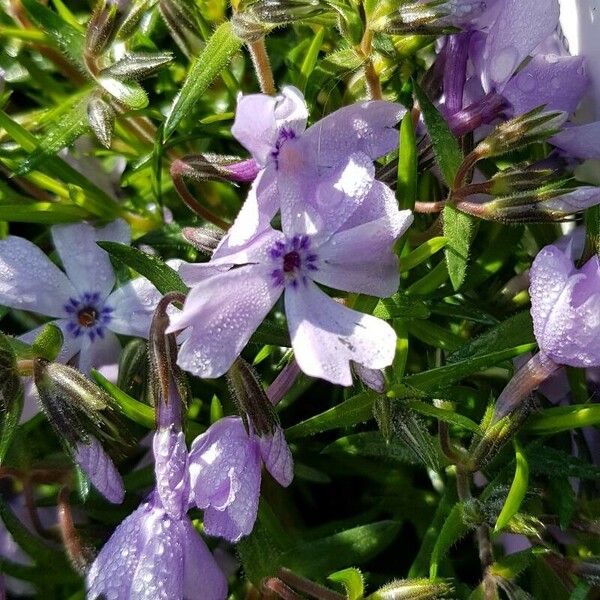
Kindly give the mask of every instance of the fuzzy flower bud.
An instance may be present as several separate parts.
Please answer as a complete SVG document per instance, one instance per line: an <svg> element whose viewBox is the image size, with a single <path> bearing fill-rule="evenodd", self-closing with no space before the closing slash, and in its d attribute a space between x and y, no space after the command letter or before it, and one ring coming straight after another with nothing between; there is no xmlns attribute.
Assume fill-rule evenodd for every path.
<svg viewBox="0 0 600 600"><path fill-rule="evenodd" d="M435 600L447 596L452 590L452 586L446 582L440 581L432 581L428 579L405 579L403 580L395 580L381 587L369 597L369 600Z"/></svg>

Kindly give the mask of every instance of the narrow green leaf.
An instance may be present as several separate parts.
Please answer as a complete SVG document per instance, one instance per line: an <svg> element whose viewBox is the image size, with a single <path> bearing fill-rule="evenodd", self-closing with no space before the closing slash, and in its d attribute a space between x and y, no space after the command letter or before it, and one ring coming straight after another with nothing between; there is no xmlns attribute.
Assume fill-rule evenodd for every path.
<svg viewBox="0 0 600 600"><path fill-rule="evenodd" d="M85 43L85 39L83 34L53 11L37 0L20 0L23 6L32 20L41 30L45 32L68 58L75 65L83 72L85 72L85 67L83 61Z"/></svg>
<svg viewBox="0 0 600 600"><path fill-rule="evenodd" d="M340 438L323 449L321 453L328 454L345 454L353 456L363 456L388 460L395 460L407 464L417 464L418 460L412 451L409 450L405 444L400 443L394 438L387 442L379 431L374 431L354 434Z"/></svg>
<svg viewBox="0 0 600 600"><path fill-rule="evenodd" d="M130 246L114 242L98 242L98 245L112 256L152 282L159 291L164 294L172 291L176 291L186 293L188 289L181 279L177 272L157 257L150 255Z"/></svg>
<svg viewBox="0 0 600 600"><path fill-rule="evenodd" d="M0 205L0 221L14 222L35 223L52 225L53 224L77 222L84 220L91 217L91 214L77 206L48 202L37 202L29 204L5 205Z"/></svg>
<svg viewBox="0 0 600 600"><path fill-rule="evenodd" d="M113 398L125 416L131 420L149 429L155 428L155 416L154 411L151 407L132 398L112 383L96 370L92 370L91 375L92 379L107 393Z"/></svg>
<svg viewBox="0 0 600 600"><path fill-rule="evenodd" d="M353 397L330 409L293 426L286 430L286 438L291 439L304 437L312 435L335 428L341 428L369 420L372 416L372 407L376 394L370 391L366 391Z"/></svg>
<svg viewBox="0 0 600 600"><path fill-rule="evenodd" d="M500 363L530 351L536 348L536 343L517 345L497 352L491 352L417 374L409 376L404 379L404 384L418 389L424 392L432 392L456 382L474 373L487 369ZM388 394L389 398L404 393L404 387L395 385Z"/></svg>
<svg viewBox="0 0 600 600"><path fill-rule="evenodd" d="M447 359L449 363L455 363L486 354L503 350L522 344L529 344L535 342L535 337L533 333L533 322L529 311L523 311L509 318L488 330L483 334L467 343L452 354Z"/></svg>
<svg viewBox="0 0 600 600"><path fill-rule="evenodd" d="M350 567L330 574L327 578L330 581L342 584L346 592L347 600L360 600L364 595L364 578L360 570L356 568Z"/></svg>
<svg viewBox="0 0 600 600"><path fill-rule="evenodd" d="M400 208L413 210L417 196L417 184L418 152L416 144L416 137L412 120L412 115L411 111L407 111L401 122L400 131L400 139L397 174L397 179L396 196Z"/></svg>
<svg viewBox="0 0 600 600"><path fill-rule="evenodd" d="M323 578L333 570L341 568L349 564L359 565L365 563L387 547L397 536L400 526L400 522L388 520L360 526L337 533L331 536L294 547L284 552L281 558L282 565L310 578Z"/></svg>
<svg viewBox="0 0 600 600"><path fill-rule="evenodd" d="M564 451L553 448L545 444L543 441L536 441L527 448L528 452L535 457L535 461L532 462L530 466L533 473L542 474L550 478L554 477L558 473L567 478L575 478L596 480L600 480L600 468L568 453Z"/></svg>
<svg viewBox="0 0 600 600"><path fill-rule="evenodd" d="M456 503L450 512L442 527L433 549L430 562L430 580L437 580L440 563L447 554L451 547L464 536L468 532L469 528L464 522L463 513L463 503Z"/></svg>
<svg viewBox="0 0 600 600"><path fill-rule="evenodd" d="M532 564L536 557L548 551L547 549L543 548L532 547L525 550L508 555L496 560L490 567L490 572L495 575L503 578L509 580L515 579Z"/></svg>
<svg viewBox="0 0 600 600"><path fill-rule="evenodd" d="M325 29L321 26L315 34L307 51L301 66L299 79L298 80L298 86L304 93L308 80L316 65L318 56L322 45L325 33Z"/></svg>
<svg viewBox="0 0 600 600"><path fill-rule="evenodd" d="M591 403L584 406L580 405L549 408L537 414L531 416L526 423L526 429L528 433L536 435L551 435L577 428L592 426L596 426L600 424L600 405Z"/></svg>
<svg viewBox="0 0 600 600"><path fill-rule="evenodd" d="M69 145L89 128L87 117L87 111L88 95L83 98L79 98L67 113L55 122L47 129L37 147L18 167L16 171L17 176L23 175L29 172L45 159L56 154L61 150Z"/></svg>
<svg viewBox="0 0 600 600"><path fill-rule="evenodd" d="M407 272L426 261L446 246L448 242L446 238L442 236L438 236L426 241L417 248L405 256L400 258L400 272Z"/></svg>
<svg viewBox="0 0 600 600"><path fill-rule="evenodd" d="M199 101L212 82L225 67L233 55L240 49L242 41L233 34L230 22L228 21L219 26L208 41L201 53L193 62L182 88L176 98L165 123L165 138L169 137L175 130L181 120L185 117L193 117Z"/></svg>
<svg viewBox="0 0 600 600"><path fill-rule="evenodd" d="M0 333L0 464L2 464L9 448L17 428L23 407L23 387L18 372L16 355L6 335Z"/></svg>
<svg viewBox="0 0 600 600"><path fill-rule="evenodd" d="M504 528L518 511L525 497L528 488L529 478L529 468L526 455L519 443L515 440L514 442L516 467L514 477L505 502L494 527L494 532L496 533Z"/></svg>
<svg viewBox="0 0 600 600"><path fill-rule="evenodd" d="M430 136L434 152L443 177L448 186L451 187L455 177L462 163L463 159L462 153L456 139L450 130L446 122L419 85L415 82L414 86L415 94L419 103L428 132Z"/></svg>
<svg viewBox="0 0 600 600"><path fill-rule="evenodd" d="M443 210L443 230L444 236L447 240L447 245L445 249L445 256L449 274L454 290L458 290L462 285L466 278L471 246L476 234L478 222L476 218L460 211L448 203Z"/></svg>
<svg viewBox="0 0 600 600"><path fill-rule="evenodd" d="M51 323L47 323L42 329L35 339L32 344L32 350L35 355L43 358L49 361L54 361L59 354L63 345L64 338L61 330L55 325Z"/></svg>
<svg viewBox="0 0 600 600"><path fill-rule="evenodd" d="M405 401L407 407L423 415L429 416L454 425L472 432L480 434L481 432L479 425L467 417L459 414L452 411L439 408L421 401L412 400Z"/></svg>
<svg viewBox="0 0 600 600"><path fill-rule="evenodd" d="M380 300L376 305L372 312L373 315L384 320L395 319L426 319L430 316L430 312L427 306L422 300L409 297L405 294L401 293L397 293L391 297Z"/></svg>

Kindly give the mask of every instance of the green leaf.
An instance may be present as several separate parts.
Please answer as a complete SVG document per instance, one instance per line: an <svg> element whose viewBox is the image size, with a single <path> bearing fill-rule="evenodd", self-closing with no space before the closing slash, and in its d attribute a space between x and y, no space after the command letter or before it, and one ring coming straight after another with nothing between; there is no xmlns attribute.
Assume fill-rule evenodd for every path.
<svg viewBox="0 0 600 600"><path fill-rule="evenodd" d="M314 435L318 433L332 429L350 426L366 421L372 418L372 406L377 394L371 391L367 391L352 397L344 402L318 415L312 417L287 429L286 434L287 439L294 439Z"/></svg>
<svg viewBox="0 0 600 600"><path fill-rule="evenodd" d="M514 440L516 467L514 477L506 499L494 527L494 532L496 533L505 528L514 515L518 512L527 492L529 480L529 467L526 456L518 442Z"/></svg>
<svg viewBox="0 0 600 600"><path fill-rule="evenodd" d="M501 577L508 580L515 579L524 571L531 566L536 557L548 551L547 549L534 547L508 555L496 560L490 567L490 572L496 576Z"/></svg>
<svg viewBox="0 0 600 600"><path fill-rule="evenodd" d="M157 257L150 255L128 245L115 242L102 241L97 244L112 256L146 278L163 294L174 291L186 293L188 289L176 271Z"/></svg>
<svg viewBox="0 0 600 600"><path fill-rule="evenodd" d="M0 332L0 464L2 464L10 446L18 425L23 406L23 387L19 376L16 357L7 337Z"/></svg>
<svg viewBox="0 0 600 600"><path fill-rule="evenodd" d="M354 434L340 438L323 449L321 453L328 454L344 454L354 456L363 456L383 459L384 460L393 460L407 464L417 464L418 460L412 451L408 449L406 445L393 438L389 441L385 440L380 432L375 431Z"/></svg>
<svg viewBox="0 0 600 600"><path fill-rule="evenodd" d="M443 232L448 244L445 249L445 256L449 274L454 290L458 290L462 285L466 277L471 245L476 235L478 220L474 217L460 211L451 205L446 205L443 211Z"/></svg>
<svg viewBox="0 0 600 600"><path fill-rule="evenodd" d="M409 376L404 379L404 384L418 389L424 392L432 392L459 381L472 374L489 368L502 362L531 351L536 348L535 342L516 346L499 351L480 355L427 371ZM404 386L394 386L387 395L392 398L404 394L405 390Z"/></svg>
<svg viewBox="0 0 600 600"><path fill-rule="evenodd" d="M360 570L356 568L350 567L330 574L327 578L330 581L342 584L345 590L347 600L360 600L364 595L364 578Z"/></svg>
<svg viewBox="0 0 600 600"><path fill-rule="evenodd" d="M324 577L333 570L345 567L350 564L357 565L365 563L375 556L393 542L400 528L400 522L388 520L352 528L322 539L312 540L308 543L293 547L282 554L281 559L282 565L294 571L300 572L305 577L318 579Z"/></svg>
<svg viewBox="0 0 600 600"><path fill-rule="evenodd" d="M450 355L447 359L449 363L455 363L494 352L505 350L518 345L535 343L535 337L533 331L533 322L529 311L523 311L505 320L469 342Z"/></svg>
<svg viewBox="0 0 600 600"><path fill-rule="evenodd" d="M395 319L426 319L430 316L430 312L427 306L422 300L409 297L405 294L401 293L397 293L391 297L380 300L376 305L372 312L373 316L386 320Z"/></svg>
<svg viewBox="0 0 600 600"><path fill-rule="evenodd" d="M145 108L148 104L148 98L144 90L137 82L131 81L126 81L105 75L100 75L97 80L100 85L112 96L119 102L134 110L139 110Z"/></svg>
<svg viewBox="0 0 600 600"><path fill-rule="evenodd" d="M442 527L433 549L430 562L430 580L437 580L440 563L447 554L451 547L467 534L470 527L465 523L463 515L464 503L456 503L453 507L445 521Z"/></svg>
<svg viewBox="0 0 600 600"><path fill-rule="evenodd" d="M56 13L37 0L21 0L21 3L31 19L45 34L49 36L60 49L70 60L76 66L83 72L85 72L85 67L83 60L85 45L85 38L83 34L70 24L64 20Z"/></svg>
<svg viewBox="0 0 600 600"><path fill-rule="evenodd" d="M400 140L398 160L396 196L400 208L413 210L417 198L418 153L414 128L412 121L412 115L411 111L407 111L401 122L400 131Z"/></svg>
<svg viewBox="0 0 600 600"><path fill-rule="evenodd" d="M165 138L169 137L175 130L180 122L184 117L193 118L199 101L212 82L228 63L231 58L240 48L242 43L240 39L236 37L232 31L231 24L227 21L219 26L208 41L201 53L193 62L182 88L176 98L165 123Z"/></svg>
<svg viewBox="0 0 600 600"><path fill-rule="evenodd" d="M532 472L552 478L558 473L567 478L575 478L596 480L600 480L600 468L568 453L551 447L541 441L537 441L528 447L528 452L536 458L530 466Z"/></svg>
<svg viewBox="0 0 600 600"><path fill-rule="evenodd" d="M0 205L0 221L14 222L35 223L52 225L53 224L79 222L90 217L90 213L76 206L50 202L35 202L30 204L6 205Z"/></svg>
<svg viewBox="0 0 600 600"><path fill-rule="evenodd" d="M577 428L592 426L596 426L600 424L600 405L591 403L584 405L557 407L547 409L538 414L532 415L527 421L525 425L528 433L536 435L551 435Z"/></svg>
<svg viewBox="0 0 600 600"><path fill-rule="evenodd" d="M87 107L89 96L82 98L78 98L66 114L63 115L58 119L47 129L37 147L18 167L16 171L16 175L21 176L34 169L37 165L50 156L56 155L59 151L68 146L89 128L87 117Z"/></svg>
<svg viewBox="0 0 600 600"><path fill-rule="evenodd" d="M451 187L455 177L462 163L463 159L462 153L455 137L451 132L446 122L419 85L415 81L414 86L415 94L419 103L428 132L430 136L434 152L443 177L448 186Z"/></svg>
<svg viewBox="0 0 600 600"><path fill-rule="evenodd" d="M429 239L407 255L400 258L400 272L407 272L426 261L446 246L448 242L446 238L442 236Z"/></svg>
<svg viewBox="0 0 600 600"><path fill-rule="evenodd" d="M479 425L467 417L453 411L442 409L418 400L407 400L405 402L407 407L423 415L435 418L474 433L480 434L481 432Z"/></svg>
<svg viewBox="0 0 600 600"><path fill-rule="evenodd" d="M318 55L322 46L326 28L320 27L316 32L304 57L300 70L300 75L298 81L298 87L303 93L306 89L306 85L311 74L316 66Z"/></svg>

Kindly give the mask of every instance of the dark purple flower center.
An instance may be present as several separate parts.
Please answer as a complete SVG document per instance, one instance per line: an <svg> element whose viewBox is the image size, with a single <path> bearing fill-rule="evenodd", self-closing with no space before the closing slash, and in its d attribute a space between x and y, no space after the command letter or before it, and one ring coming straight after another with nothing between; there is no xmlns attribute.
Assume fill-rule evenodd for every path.
<svg viewBox="0 0 600 600"><path fill-rule="evenodd" d="M276 267L271 274L274 285L279 286L285 286L290 284L294 287L297 287L299 281L307 283L307 277L310 273L318 270L318 256L311 248L310 238L306 235L297 235L285 241L279 241L270 249L269 253L271 258L275 263Z"/></svg>
<svg viewBox="0 0 600 600"><path fill-rule="evenodd" d="M283 272L288 273L292 272L295 270L300 268L301 264L301 257L297 251L291 251L284 255L283 260Z"/></svg>
<svg viewBox="0 0 600 600"><path fill-rule="evenodd" d="M103 338L107 324L112 320L113 307L104 305L100 298L100 294L96 292L94 293L85 293L79 298L69 298L69 302L63 307L68 317L67 330L75 339L86 333L92 342L96 337Z"/></svg>
<svg viewBox="0 0 600 600"><path fill-rule="evenodd" d="M292 129L282 128L279 132L278 137L275 143L275 146L271 153L271 155L275 162L277 169L278 167L278 160L280 151L284 143L289 140L296 138L296 134Z"/></svg>

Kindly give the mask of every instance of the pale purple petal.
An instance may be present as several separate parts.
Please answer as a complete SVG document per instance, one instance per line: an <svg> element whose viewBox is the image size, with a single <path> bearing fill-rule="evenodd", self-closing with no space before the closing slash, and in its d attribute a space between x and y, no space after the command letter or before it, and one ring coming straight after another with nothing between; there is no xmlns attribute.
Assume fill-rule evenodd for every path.
<svg viewBox="0 0 600 600"><path fill-rule="evenodd" d="M86 579L87 596L88 600L95 600L102 595L108 600L131 600L131 592L132 576L137 566L141 552L144 546L146 534L144 524L152 510L148 503L144 503L121 523L104 546L89 569Z"/></svg>
<svg viewBox="0 0 600 600"><path fill-rule="evenodd" d="M600 158L600 121L587 124L567 127L550 139L549 142L556 146L574 158L584 159L595 159Z"/></svg>
<svg viewBox="0 0 600 600"><path fill-rule="evenodd" d="M346 106L324 117L307 130L302 138L309 142L310 155L320 167L334 166L340 162L345 161L349 155L358 152L365 153L372 159L378 158L398 147L398 131L394 128L405 112L401 105L384 101L370 101Z"/></svg>
<svg viewBox="0 0 600 600"><path fill-rule="evenodd" d="M279 196L276 178L277 172L274 164L270 164L259 174L249 190L248 195L232 226L217 247L213 254L213 259L222 258L238 252L265 230L269 228L269 224L279 208Z"/></svg>
<svg viewBox="0 0 600 600"><path fill-rule="evenodd" d="M49 259L36 245L25 239L13 235L0 241L0 305L8 306L12 308L31 311L54 317L64 317L66 313L64 307L71 296L77 295L75 290L71 283L62 271L52 263Z"/></svg>
<svg viewBox="0 0 600 600"><path fill-rule="evenodd" d="M213 425L193 442L189 456L190 483L192 487L194 505L205 509L204 527L207 534L222 537L234 542L251 532L256 518L261 477L260 452L257 441L247 435L240 417L226 417Z"/></svg>
<svg viewBox="0 0 600 600"><path fill-rule="evenodd" d="M284 87L280 96L272 97L262 94L255 94L243 96L239 99L232 131L233 136L250 151L255 159L260 165L265 166L271 158L281 131L284 129L298 135L305 127L307 116L307 110L301 93L295 88L290 86Z"/></svg>
<svg viewBox="0 0 600 600"><path fill-rule="evenodd" d="M165 511L175 518L180 518L187 510L189 502L189 476L187 470L187 449L184 435L181 431L177 432L171 424L170 428L159 428L154 435L153 442L153 450L155 461L156 489Z"/></svg>
<svg viewBox="0 0 600 600"><path fill-rule="evenodd" d="M115 241L123 243L129 241L129 227L124 221L118 220L98 230L88 223L82 223L63 225L56 225L51 228L54 244L68 276L80 295L87 293L99 293L102 300L106 298L114 286L115 280L114 272L108 254L97 245L97 241Z"/></svg>
<svg viewBox="0 0 600 600"><path fill-rule="evenodd" d="M80 371L85 374L89 374L92 369L115 364L119 362L121 348L120 343L116 335L111 331L104 331L104 337L96 337L93 341L85 334L82 335L81 349L79 355L77 366Z"/></svg>
<svg viewBox="0 0 600 600"><path fill-rule="evenodd" d="M221 511L233 501L240 490L238 474L246 468L247 461L254 451L253 442L246 431L240 417L225 417L213 424L209 429L194 440L190 449L188 463L194 503L198 508L205 508L212 505Z"/></svg>
<svg viewBox="0 0 600 600"><path fill-rule="evenodd" d="M118 288L107 298L106 305L112 308L111 319L107 326L113 331L120 334L137 337L147 338L153 313L162 295L152 283L144 277L137 277Z"/></svg>
<svg viewBox="0 0 600 600"><path fill-rule="evenodd" d="M183 540L184 562L183 596L185 600L225 600L227 593L227 582L225 577L212 554L187 518L180 523L184 534Z"/></svg>
<svg viewBox="0 0 600 600"><path fill-rule="evenodd" d="M337 384L348 386L352 384L350 361L354 361L370 368L383 368L391 364L395 355L396 335L393 329L385 322L372 316L363 314L345 307L326 295L312 282L308 281L306 285L295 289L287 288L285 294L286 312L296 360L306 374L324 379Z"/></svg>
<svg viewBox="0 0 600 600"><path fill-rule="evenodd" d="M407 230L413 218L411 211L396 212L396 218L390 223L386 217L337 233L316 249L319 257L318 269L310 275L315 281L336 289L382 297L389 297L399 289L399 267L398 258L393 249L394 243L403 230Z"/></svg>
<svg viewBox="0 0 600 600"><path fill-rule="evenodd" d="M146 542L140 553L137 568L132 579L131 592L131 598L138 600L183 600L183 576L184 552L182 541L187 532L183 527L180 520L171 518L165 511L157 510L147 517L143 525L146 535Z"/></svg>
<svg viewBox="0 0 600 600"><path fill-rule="evenodd" d="M175 332L186 327L191 327L191 332L180 348L177 363L181 368L203 378L215 378L223 375L243 349L253 333L274 305L283 289L273 283L269 266L251 265L236 268L200 283L191 290L186 300L183 311L171 318L170 332Z"/></svg>
<svg viewBox="0 0 600 600"><path fill-rule="evenodd" d="M365 153L355 153L350 155L335 168L316 179L316 175L308 173L303 169L284 168L280 171L278 180L281 206L282 230L289 237L299 234L316 234L321 238L326 238L342 227L368 196L374 181L374 167L371 159ZM282 161L287 167L288 149L292 149L294 153L298 152L303 157L309 156L309 150L301 139L298 144L288 144L282 150Z"/></svg>
<svg viewBox="0 0 600 600"><path fill-rule="evenodd" d="M484 70L482 76L483 85L486 92L494 90L501 91L506 83L518 67L539 44L557 29L559 17L559 9L558 0L505 0L502 11L490 29L486 42L484 53Z"/></svg>
<svg viewBox="0 0 600 600"><path fill-rule="evenodd" d="M120 504L123 500L125 493L123 481L112 460L104 450L99 441L91 435L86 443L78 443L74 451L73 458L85 473L94 487L109 501L116 504Z"/></svg>
<svg viewBox="0 0 600 600"><path fill-rule="evenodd" d="M293 459L283 431L280 427L277 427L274 433L271 435L258 436L258 442L262 459L267 469L280 485L287 487L292 482L294 474L293 465Z"/></svg>
<svg viewBox="0 0 600 600"><path fill-rule="evenodd" d="M600 334L600 262L595 255L582 269L577 270L569 257L554 246L548 246L539 253L531 268L531 282L530 293L532 305L531 312L534 323L534 331L540 350L557 363L580 367L600 366L600 345L598 341Z"/></svg>
<svg viewBox="0 0 600 600"><path fill-rule="evenodd" d="M545 110L551 111L556 110L573 114L587 90L589 83L589 78L585 70L585 59L581 57L562 57L554 55L537 55L522 69L509 80L502 93L512 106L512 115L521 115L541 105L545 105Z"/></svg>
<svg viewBox="0 0 600 600"><path fill-rule="evenodd" d="M223 274L235 265L243 265L264 263L269 261L270 257L269 252L278 241L283 241L283 234L269 227L260 234L256 236L249 242L238 247L237 251L233 251L229 254L216 257L205 263L182 263L179 267L178 272L187 285L194 286L216 275Z"/></svg>

